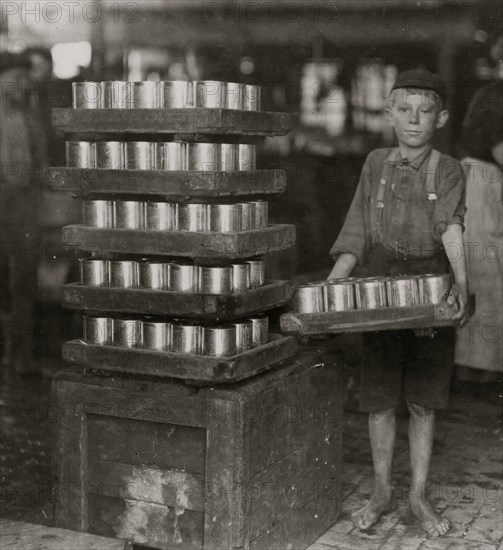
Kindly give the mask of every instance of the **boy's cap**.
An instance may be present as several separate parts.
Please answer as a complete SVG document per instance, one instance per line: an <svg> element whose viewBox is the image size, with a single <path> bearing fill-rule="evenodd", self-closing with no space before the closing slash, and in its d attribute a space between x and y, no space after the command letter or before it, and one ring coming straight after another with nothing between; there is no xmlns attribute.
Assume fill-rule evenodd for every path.
<svg viewBox="0 0 503 550"><path fill-rule="evenodd" d="M437 75L428 71L422 70L410 70L399 73L395 83L392 88L392 90L403 88L416 88L434 91L440 96L444 102L446 98L446 86L442 79Z"/></svg>

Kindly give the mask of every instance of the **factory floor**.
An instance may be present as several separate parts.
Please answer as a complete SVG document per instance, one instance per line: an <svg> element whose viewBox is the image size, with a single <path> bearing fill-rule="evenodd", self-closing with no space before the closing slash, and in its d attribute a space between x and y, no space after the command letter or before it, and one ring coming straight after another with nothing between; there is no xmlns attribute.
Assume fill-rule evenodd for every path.
<svg viewBox="0 0 503 550"><path fill-rule="evenodd" d="M406 495L409 476L406 418L400 419L394 470L395 491L398 502L398 510L387 516L375 527L364 533L358 531L351 522L350 513L364 503L372 488L372 471L366 417L354 411L354 405L349 398L344 419L344 464L343 507L339 521L312 545L309 550L391 549L404 550L503 550L503 470L502 387L497 384L484 385L480 384L456 383L453 388L449 410L439 415L432 468L430 494L435 505L451 521L452 529L448 536L438 539L428 539L408 511ZM0 371L0 433L0 462L1 472L0 517L32 523L52 525L54 497L51 474L51 431L58 413L50 396L50 377L61 365L55 360L40 361L41 376L19 377L4 368ZM39 548L52 550L48 542Z"/></svg>

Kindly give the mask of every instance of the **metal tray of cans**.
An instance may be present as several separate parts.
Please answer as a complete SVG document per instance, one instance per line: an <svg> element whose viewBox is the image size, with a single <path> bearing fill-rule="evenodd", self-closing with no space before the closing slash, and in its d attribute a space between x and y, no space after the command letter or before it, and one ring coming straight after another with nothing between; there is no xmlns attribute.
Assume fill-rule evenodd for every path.
<svg viewBox="0 0 503 550"><path fill-rule="evenodd" d="M136 313L156 315L166 315L178 317L223 320L233 319L280 307L289 302L292 294L292 287L290 281L274 280L266 280L263 286L243 291L226 294L209 294L169 291L165 290L109 288L85 286L78 283L63 285L62 298L63 306L69 309L102 312L125 313Z"/></svg>
<svg viewBox="0 0 503 550"><path fill-rule="evenodd" d="M249 258L289 248L295 244L295 226L288 224L276 224L263 228L231 233L133 230L125 229L103 229L80 225L65 226L62 231L62 244L103 254L114 253L140 254L144 256L154 255L195 258L202 260L229 260Z"/></svg>
<svg viewBox="0 0 503 550"><path fill-rule="evenodd" d="M436 327L458 326L458 321L451 319L457 310L455 306L450 306L446 303L434 304L429 304L406 307L386 307L371 309L358 309L335 312L309 313L284 313L280 318L281 331L285 334L303 336L357 332L368 332L388 330L411 329L418 329Z"/></svg>
<svg viewBox="0 0 503 550"><path fill-rule="evenodd" d="M52 125L60 133L78 135L121 134L201 134L247 136L267 136L284 135L291 130L291 117L287 112L245 111L230 109L206 108L148 109L86 109L58 108L52 110Z"/></svg>
<svg viewBox="0 0 503 550"><path fill-rule="evenodd" d="M286 176L284 170L220 171L187 171L87 169L64 167L47 168L46 181L52 190L69 192L77 196L125 194L131 195L162 196L179 202L185 199L208 197L224 197L278 194L286 190Z"/></svg>
<svg viewBox="0 0 503 550"><path fill-rule="evenodd" d="M73 340L63 344L63 359L68 362L99 370L175 378L199 384L232 383L245 379L270 369L297 353L298 346L294 338L271 334L268 343L234 356L218 357L203 355L194 355L155 351L114 346L89 344L81 340Z"/></svg>

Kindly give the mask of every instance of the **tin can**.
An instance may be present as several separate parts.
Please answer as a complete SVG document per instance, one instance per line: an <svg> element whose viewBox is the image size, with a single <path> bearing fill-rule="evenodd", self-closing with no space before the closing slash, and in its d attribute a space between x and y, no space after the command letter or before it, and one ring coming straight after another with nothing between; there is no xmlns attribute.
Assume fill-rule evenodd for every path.
<svg viewBox="0 0 503 550"><path fill-rule="evenodd" d="M250 264L250 287L255 288L264 285L265 281L265 260L250 260L245 263Z"/></svg>
<svg viewBox="0 0 503 550"><path fill-rule="evenodd" d="M451 288L451 279L449 274L426 274L417 278L419 289L419 298L421 304L439 304L446 301Z"/></svg>
<svg viewBox="0 0 503 550"><path fill-rule="evenodd" d="M183 171L187 169L186 145L178 142L162 142L156 144L156 167L158 170L177 171Z"/></svg>
<svg viewBox="0 0 503 550"><path fill-rule="evenodd" d="M110 169L124 169L124 146L123 142L96 142L96 159L95 163L97 168Z"/></svg>
<svg viewBox="0 0 503 550"><path fill-rule="evenodd" d="M84 334L84 340L89 343L100 345L111 345L113 341L113 320L110 318L103 317L83 316Z"/></svg>
<svg viewBox="0 0 503 550"><path fill-rule="evenodd" d="M389 306L401 307L408 306L414 306L419 304L419 293L418 282L416 278L392 277L386 280L387 299Z"/></svg>
<svg viewBox="0 0 503 550"><path fill-rule="evenodd" d="M161 107L169 109L178 108L188 108L193 107L194 103L193 98L193 87L192 82L184 81L162 81L158 83L160 91Z"/></svg>
<svg viewBox="0 0 503 550"><path fill-rule="evenodd" d="M221 148L219 143L187 143L186 148L187 153L188 170L203 171L221 171Z"/></svg>
<svg viewBox="0 0 503 550"><path fill-rule="evenodd" d="M323 297L323 286L319 285L301 285L296 290L294 298L294 311L301 313L312 313L323 312L324 308Z"/></svg>
<svg viewBox="0 0 503 550"><path fill-rule="evenodd" d="M158 351L170 351L171 345L171 324L166 322L162 322L142 321L142 334L143 348Z"/></svg>
<svg viewBox="0 0 503 550"><path fill-rule="evenodd" d="M205 332L204 327L197 325L187 325L173 324L172 351L176 353L191 354L199 355L204 353L204 346Z"/></svg>
<svg viewBox="0 0 503 550"><path fill-rule="evenodd" d="M151 262L147 260L139 264L140 287L157 290L165 290L169 289L169 264L162 262Z"/></svg>
<svg viewBox="0 0 503 550"><path fill-rule="evenodd" d="M83 285L91 287L108 287L110 279L109 263L107 260L93 259L79 259L80 283Z"/></svg>
<svg viewBox="0 0 503 550"><path fill-rule="evenodd" d="M208 232L210 229L210 209L208 204L183 204L179 206L179 222L178 226L180 231L203 232Z"/></svg>
<svg viewBox="0 0 503 550"><path fill-rule="evenodd" d="M239 164L238 158L239 156L239 151L238 144L221 144L221 171L234 171L238 170Z"/></svg>
<svg viewBox="0 0 503 550"><path fill-rule="evenodd" d="M130 348L142 348L142 322L138 320L114 319L113 324L113 344L116 346Z"/></svg>
<svg viewBox="0 0 503 550"><path fill-rule="evenodd" d="M205 355L221 357L224 356L232 356L236 354L236 328L232 325L226 325L218 327L205 327Z"/></svg>
<svg viewBox="0 0 503 550"><path fill-rule="evenodd" d="M255 204L252 202L246 202L244 203L239 203L241 209L242 225L242 230L245 231L255 229Z"/></svg>
<svg viewBox="0 0 503 550"><path fill-rule="evenodd" d="M66 164L68 167L79 168L84 168L88 169L96 167L96 148L95 143L80 141L67 141L65 145L66 155Z"/></svg>
<svg viewBox="0 0 503 550"><path fill-rule="evenodd" d="M199 291L203 294L228 294L232 292L233 288L233 272L232 267L213 267L199 266Z"/></svg>
<svg viewBox="0 0 503 550"><path fill-rule="evenodd" d="M210 231L215 232L238 232L242 230L242 210L239 204L212 204L210 207Z"/></svg>
<svg viewBox="0 0 503 550"><path fill-rule="evenodd" d="M236 329L236 349L237 353L241 353L250 349L253 347L253 341L252 336L253 330L253 326L251 321L247 320L233 323Z"/></svg>
<svg viewBox="0 0 503 550"><path fill-rule="evenodd" d="M100 101L102 108L109 109L125 109L129 108L132 87L132 83L125 81L105 81L101 83L101 99Z"/></svg>
<svg viewBox="0 0 503 550"><path fill-rule="evenodd" d="M146 204L146 225L148 230L169 231L178 231L178 204L174 203L160 202L154 202L148 201Z"/></svg>
<svg viewBox="0 0 503 550"><path fill-rule="evenodd" d="M171 262L169 269L169 288L171 291L195 293L199 291L199 270L198 266L181 262Z"/></svg>
<svg viewBox="0 0 503 550"><path fill-rule="evenodd" d="M145 229L145 203L136 201L115 201L116 211L116 222L115 227L117 228L143 230L141 229Z"/></svg>
<svg viewBox="0 0 503 550"><path fill-rule="evenodd" d="M195 108L225 108L226 104L226 83L219 81L194 81L195 99Z"/></svg>
<svg viewBox="0 0 503 550"><path fill-rule="evenodd" d="M159 92L158 82L154 81L139 81L139 82L130 82L130 93L127 108L134 109L151 109L160 107Z"/></svg>
<svg viewBox="0 0 503 550"><path fill-rule="evenodd" d="M267 344L269 340L269 321L268 317L264 315L259 315L261 316L256 316L249 319L252 325L252 343L253 347L255 347Z"/></svg>
<svg viewBox="0 0 503 550"><path fill-rule="evenodd" d="M247 261L242 263L236 263L232 264L233 276L233 291L241 291L249 289L251 285L251 266Z"/></svg>
<svg viewBox="0 0 503 550"><path fill-rule="evenodd" d="M323 285L324 305L324 311L344 311L354 309L355 303L354 285L350 282L334 280L332 281L328 281Z"/></svg>
<svg viewBox="0 0 503 550"><path fill-rule="evenodd" d="M268 226L268 201L254 201L250 204L254 204L255 208L255 212L254 225L255 228L262 228Z"/></svg>
<svg viewBox="0 0 503 550"><path fill-rule="evenodd" d="M232 109L243 110L244 100L244 85L239 83L226 83L226 102L225 107L228 109Z"/></svg>
<svg viewBox="0 0 503 550"><path fill-rule="evenodd" d="M123 260L110 261L110 286L114 288L139 288L139 265L137 261Z"/></svg>
<svg viewBox="0 0 503 550"><path fill-rule="evenodd" d="M251 171L256 170L256 146L251 144L239 144L238 149L238 169L241 171Z"/></svg>
<svg viewBox="0 0 503 550"><path fill-rule="evenodd" d="M356 303L358 309L372 309L385 307L387 306L386 285L384 280L373 278L366 279L361 279L357 281L355 285Z"/></svg>
<svg viewBox="0 0 503 550"><path fill-rule="evenodd" d="M153 170L155 167L155 147L154 143L148 142L125 142L124 147L125 158L124 163L126 169L139 170Z"/></svg>
<svg viewBox="0 0 503 550"><path fill-rule="evenodd" d="M260 86L245 84L243 92L243 109L247 111L261 111L261 88Z"/></svg>
<svg viewBox="0 0 503 550"><path fill-rule="evenodd" d="M83 210L83 224L89 226L99 228L113 228L115 225L115 206L114 201L104 200L82 200Z"/></svg>
<svg viewBox="0 0 503 550"><path fill-rule="evenodd" d="M101 108L101 84L98 82L72 82L72 102L73 108L82 109L97 109Z"/></svg>

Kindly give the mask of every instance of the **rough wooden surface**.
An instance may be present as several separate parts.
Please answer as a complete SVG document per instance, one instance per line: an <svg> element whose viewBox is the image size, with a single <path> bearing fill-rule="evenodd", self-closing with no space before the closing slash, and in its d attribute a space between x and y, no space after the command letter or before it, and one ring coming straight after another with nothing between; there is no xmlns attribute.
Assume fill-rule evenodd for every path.
<svg viewBox="0 0 503 550"><path fill-rule="evenodd" d="M258 256L292 247L295 243L295 225L277 224L264 228L234 233L217 233L170 231L158 231L115 229L101 229L80 225L65 226L62 231L63 244L102 254L111 253L125 253L129 254L174 256L207 259L233 260Z"/></svg>
<svg viewBox="0 0 503 550"><path fill-rule="evenodd" d="M103 377L73 367L59 372L53 379L58 406L73 413L58 416L57 434L58 520L60 526L130 539L135 543L158 549L197 548L207 550L231 550L242 547L259 550L304 549L336 521L341 501L341 481L342 371L334 357L316 348L306 348L282 367L232 385L198 389L172 380L118 375ZM77 500L75 514L68 515L67 508L71 495L66 488L75 484L85 487L85 497ZM79 434L76 442L66 436L68 432Z"/></svg>
<svg viewBox="0 0 503 550"><path fill-rule="evenodd" d="M157 315L162 315L219 320L232 319L250 315L282 306L289 302L292 292L290 281L278 281L270 280L260 287L237 293L217 295L145 289L127 289L90 287L77 284L70 284L62 286L62 303L64 308L88 311L98 311L118 313L137 313Z"/></svg>
<svg viewBox="0 0 503 550"><path fill-rule="evenodd" d="M132 545L124 540L113 539L79 532L16 521L0 519L0 549L7 550L132 550Z"/></svg>
<svg viewBox="0 0 503 550"><path fill-rule="evenodd" d="M410 307L392 307L364 310L351 310L339 312L309 313L284 313L280 318L281 329L283 333L302 336L345 333L419 328L457 326L458 322L451 319L456 310L454 306L449 306L445 303L436 305L425 305Z"/></svg>
<svg viewBox="0 0 503 550"><path fill-rule="evenodd" d="M193 198L255 196L284 193L286 186L286 176L283 170L267 170L220 172L141 170L83 169L66 167L52 167L47 169L45 178L47 186L56 191L65 191L81 197L105 194L109 195L120 194L154 196L160 196L173 201L179 202Z"/></svg>
<svg viewBox="0 0 503 550"><path fill-rule="evenodd" d="M271 368L293 356L298 349L296 341L290 337L271 335L271 342L231 357L217 357L161 352L143 349L135 349L88 344L81 340L74 340L63 344L63 359L69 362L99 370L174 378L202 383L232 383L255 375Z"/></svg>
<svg viewBox="0 0 503 550"><path fill-rule="evenodd" d="M80 135L105 133L110 134L187 134L192 133L218 135L263 136L285 135L291 128L291 118L289 114L280 112L260 112L219 109L199 109L194 108L180 109L102 109L96 110L86 109L58 108L52 110L52 125L59 133Z"/></svg>

